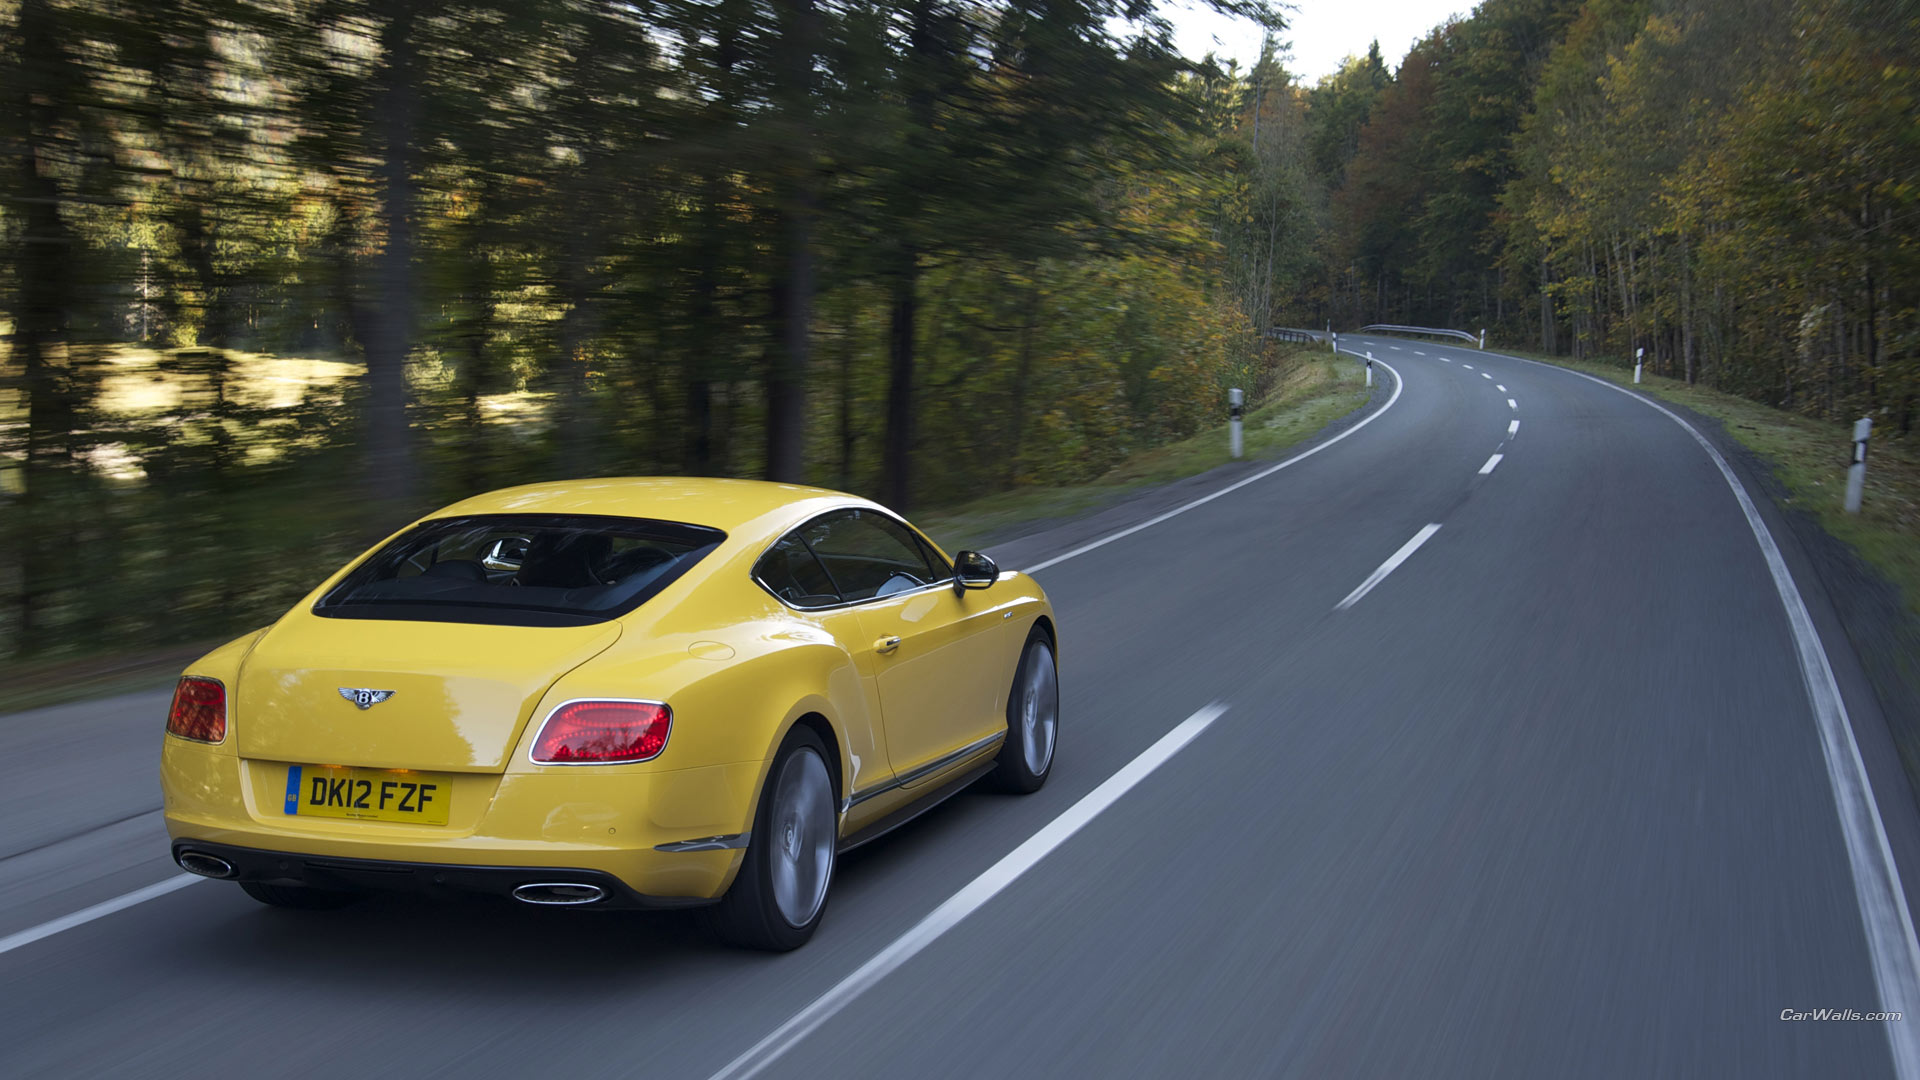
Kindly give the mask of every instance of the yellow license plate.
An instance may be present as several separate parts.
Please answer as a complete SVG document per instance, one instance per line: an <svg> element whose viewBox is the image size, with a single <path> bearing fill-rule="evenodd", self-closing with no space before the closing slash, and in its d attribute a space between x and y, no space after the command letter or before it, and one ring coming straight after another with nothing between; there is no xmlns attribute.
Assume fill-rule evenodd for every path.
<svg viewBox="0 0 1920 1080"><path fill-rule="evenodd" d="M355 819L438 825L447 824L452 785L440 775L401 770L289 765L285 797L285 813L289 815Z"/></svg>

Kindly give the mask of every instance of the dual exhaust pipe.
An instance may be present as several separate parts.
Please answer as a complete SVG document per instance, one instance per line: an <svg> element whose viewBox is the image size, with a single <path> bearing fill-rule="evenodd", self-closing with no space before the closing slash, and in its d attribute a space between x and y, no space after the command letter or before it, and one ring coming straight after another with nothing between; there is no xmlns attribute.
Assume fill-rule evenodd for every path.
<svg viewBox="0 0 1920 1080"><path fill-rule="evenodd" d="M597 885L575 882L541 882L519 885L510 894L516 901L539 906L576 906L596 903L605 898L605 891ZM194 850L182 850L176 854L176 861L184 870L208 878L225 880L237 877L236 868L228 861L217 856Z"/></svg>
<svg viewBox="0 0 1920 1080"><path fill-rule="evenodd" d="M604 898L606 892L598 886L582 883L530 883L514 888L511 894L514 899L524 903L542 906L575 906L595 903Z"/></svg>
<svg viewBox="0 0 1920 1080"><path fill-rule="evenodd" d="M176 854L176 861L184 869L192 873L215 879L233 879L237 874L235 867L225 859L198 851L184 850Z"/></svg>

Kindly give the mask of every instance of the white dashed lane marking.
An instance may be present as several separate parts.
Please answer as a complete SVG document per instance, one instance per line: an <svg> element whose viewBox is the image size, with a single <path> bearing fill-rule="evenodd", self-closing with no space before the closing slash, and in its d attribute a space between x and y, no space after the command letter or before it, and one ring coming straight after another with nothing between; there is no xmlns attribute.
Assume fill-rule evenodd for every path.
<svg viewBox="0 0 1920 1080"><path fill-rule="evenodd" d="M1422 528L1418 533L1375 570L1367 579L1336 606L1336 611L1349 608L1361 599L1410 556L1435 533L1440 530L1441 524L1431 523Z"/></svg>
<svg viewBox="0 0 1920 1080"><path fill-rule="evenodd" d="M1484 372L1481 373L1483 378L1491 380L1491 374Z"/></svg>
<svg viewBox="0 0 1920 1080"><path fill-rule="evenodd" d="M1508 430L1509 437L1516 435L1520 425L1520 423L1517 419L1511 421Z"/></svg>
<svg viewBox="0 0 1920 1080"><path fill-rule="evenodd" d="M1506 392L1507 388L1502 384L1496 384L1497 389L1501 392Z"/></svg>
<svg viewBox="0 0 1920 1080"><path fill-rule="evenodd" d="M1494 453L1478 471L1480 475L1486 475L1491 473L1501 461L1504 455L1500 453Z"/></svg>
<svg viewBox="0 0 1920 1080"><path fill-rule="evenodd" d="M1507 401L1511 409L1517 410L1517 404L1514 398L1508 398Z"/></svg>

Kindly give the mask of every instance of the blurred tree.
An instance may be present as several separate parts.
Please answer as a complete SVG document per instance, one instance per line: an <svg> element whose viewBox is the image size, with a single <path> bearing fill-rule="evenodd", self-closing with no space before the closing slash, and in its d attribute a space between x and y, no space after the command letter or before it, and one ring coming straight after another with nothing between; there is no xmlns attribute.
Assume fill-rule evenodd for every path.
<svg viewBox="0 0 1920 1080"><path fill-rule="evenodd" d="M778 125L773 232L777 249L766 373L766 478L796 483L805 480L806 388L810 365L815 293L815 219L818 213L819 155L815 136L816 65L820 49L822 16L813 0L775 0L777 33L772 120Z"/></svg>
<svg viewBox="0 0 1920 1080"><path fill-rule="evenodd" d="M1153 6L1105 0L524 0L425 5L415 0L24 0L2 9L5 179L0 302L9 330L0 413L0 477L8 504L0 589L12 604L0 655L212 636L267 616L392 522L474 489L551 476L662 470L833 481L910 504L968 498L1013 482L1087 480L1131 450L1188 433L1213 411L1225 380L1259 389L1275 375L1252 333L1295 280L1320 197L1305 165L1303 96L1271 59L1262 96L1209 65L1186 64ZM115 547L127 557L85 567L49 534ZM1216 6L1281 27L1258 0L1220 0Z"/></svg>

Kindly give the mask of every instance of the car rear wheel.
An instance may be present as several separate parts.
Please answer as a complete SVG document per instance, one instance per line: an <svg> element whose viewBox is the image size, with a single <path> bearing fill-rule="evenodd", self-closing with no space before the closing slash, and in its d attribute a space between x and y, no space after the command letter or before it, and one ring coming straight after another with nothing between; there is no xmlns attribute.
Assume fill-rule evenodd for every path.
<svg viewBox="0 0 1920 1080"><path fill-rule="evenodd" d="M1057 671L1052 646L1044 631L1036 628L1028 639L1010 691L1007 708L1008 734L997 756L994 778L1000 788L1022 794L1034 792L1044 785L1050 773L1057 738L1059 710Z"/></svg>
<svg viewBox="0 0 1920 1080"><path fill-rule="evenodd" d="M348 905L362 898L357 893L322 889L295 885L278 885L255 882L239 882L240 886L247 895L264 904L276 907L304 910L334 910Z"/></svg>
<svg viewBox="0 0 1920 1080"><path fill-rule="evenodd" d="M707 910L716 935L735 945L771 951L789 951L809 941L823 916L837 854L838 826L831 775L826 764L826 750L816 733L798 726L786 737L765 785L744 860L731 888L718 904Z"/></svg>

